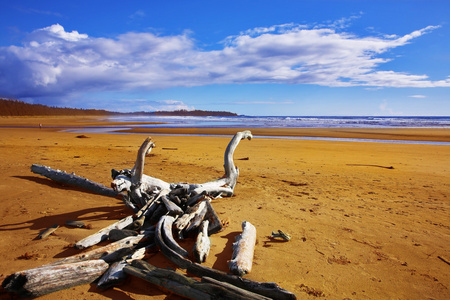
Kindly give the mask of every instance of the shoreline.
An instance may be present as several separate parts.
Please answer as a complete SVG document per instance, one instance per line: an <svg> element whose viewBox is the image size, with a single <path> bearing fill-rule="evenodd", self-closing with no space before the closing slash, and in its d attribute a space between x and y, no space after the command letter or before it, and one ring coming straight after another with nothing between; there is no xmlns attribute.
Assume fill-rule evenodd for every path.
<svg viewBox="0 0 450 300"><path fill-rule="evenodd" d="M375 128L365 127L320 127L287 128L237 127L214 127L210 128L202 127L182 127L164 126L164 123L154 122L115 122L105 121L105 117L4 117L0 119L0 128L38 128L39 124L43 124L42 130L57 131L75 129L80 133L91 133L93 129L97 133L150 134L172 134L195 135L220 136L232 136L235 132L248 129L252 131L255 136L262 136L286 138L297 137L348 139L410 141L450 142L450 128L439 128L405 127L385 128L379 127ZM101 129L115 129L114 132L102 132ZM150 125L152 126L159 125L164 127L137 127ZM135 128L126 128L130 126Z"/></svg>

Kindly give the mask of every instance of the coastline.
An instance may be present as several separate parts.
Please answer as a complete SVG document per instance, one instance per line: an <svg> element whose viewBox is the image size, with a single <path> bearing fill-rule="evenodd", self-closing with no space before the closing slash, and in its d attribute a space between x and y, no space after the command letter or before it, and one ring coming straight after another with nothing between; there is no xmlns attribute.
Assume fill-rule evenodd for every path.
<svg viewBox="0 0 450 300"><path fill-rule="evenodd" d="M205 265L227 272L227 262L231 256L233 239L241 230L241 222L246 219L257 228L257 242L252 272L246 278L267 282L274 282L296 294L299 299L312 298L315 291L330 299L450 298L448 265L438 257L450 258L449 241L449 173L450 159L447 146L338 142L307 140L259 138L240 142L235 154L235 162L241 172L234 197L214 200L212 204L222 220L229 219L230 225L222 232L211 236L212 248ZM121 200L97 195L69 186L59 184L30 172L30 165L36 163L75 173L109 186L111 169L132 168L139 146L146 137L140 134L83 134L88 138L77 138L80 134L61 131L61 123L71 129L83 124L77 122L71 125L71 120L56 119L52 121L59 128L52 128L36 127L36 119L21 123L22 128L0 128L0 199L2 206L0 213L0 230L3 242L0 246L0 273L2 278L14 272L39 266L79 252L69 246L89 234L129 214ZM144 173L170 182L203 182L223 176L223 153L230 139L226 136L175 136L153 135L156 147L147 159ZM131 278L123 285L104 291L97 289L94 284L80 286L45 296L39 299L70 298L110 299L181 299L174 295L169 295L139 279ZM446 139L449 130L422 129L396 129L382 133L406 138L421 136L425 139ZM288 242L272 242L267 236L278 228L290 233L293 239ZM160 267L175 267L159 252L146 255L149 262ZM63 224L68 219L82 220L92 225L92 230L67 228ZM54 224L61 224L55 235L43 240L36 239L38 233ZM180 244L190 251L193 241L185 241ZM337 134L335 129L327 129L324 134ZM240 129L232 128L225 132L232 134ZM0 298L8 299L10 295L0 293ZM364 136L363 130L350 133ZM264 133L251 128L255 135ZM365 137L377 135L375 131Z"/></svg>
<svg viewBox="0 0 450 300"><path fill-rule="evenodd" d="M211 128L201 127L164 127L164 123L160 122L114 122L108 121L106 117L101 116L99 117L0 117L0 128L38 128L39 124L43 124L43 130L56 131L70 129L78 129L80 133L84 128L88 129L105 129L114 130L110 133L149 134L172 134L195 135L221 135L232 136L235 132L249 129L253 132L255 136L290 137L316 137L354 139L363 139L411 141L450 142L450 128L413 128L407 127L385 128L357 128L345 127L337 128L333 127L309 128L286 128L248 127L215 127ZM150 125L158 125L162 127L144 127ZM132 126L135 128L127 128L127 126Z"/></svg>

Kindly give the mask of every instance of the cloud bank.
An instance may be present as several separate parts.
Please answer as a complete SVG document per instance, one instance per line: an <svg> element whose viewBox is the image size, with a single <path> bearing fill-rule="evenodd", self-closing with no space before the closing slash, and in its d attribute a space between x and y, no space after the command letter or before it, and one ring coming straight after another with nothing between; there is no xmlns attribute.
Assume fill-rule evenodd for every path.
<svg viewBox="0 0 450 300"><path fill-rule="evenodd" d="M435 30L438 26L429 26L402 36L370 37L359 37L346 32L338 31L331 26L327 28L320 27L310 28L304 25L288 24L252 29L224 39L221 50L201 50L189 33L171 36L162 36L147 32L129 32L113 38L93 37L74 31L68 32L59 23L35 31L29 34L22 46L0 47L0 96L15 98L29 98L70 95L94 91L152 90L174 87L184 87L220 84L278 83L283 84L310 84L333 87L342 86L395 87L450 87L450 78L432 82L427 76L378 69L389 60L380 56L394 48L408 44L414 39Z"/></svg>

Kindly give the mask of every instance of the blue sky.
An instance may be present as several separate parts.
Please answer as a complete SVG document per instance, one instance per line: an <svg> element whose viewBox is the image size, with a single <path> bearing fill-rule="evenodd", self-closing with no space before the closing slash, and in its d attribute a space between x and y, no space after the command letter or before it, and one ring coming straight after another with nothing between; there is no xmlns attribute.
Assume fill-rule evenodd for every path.
<svg viewBox="0 0 450 300"><path fill-rule="evenodd" d="M195 1L35 1L2 1L0 5L0 97L56 106L105 109L122 112L185 109L222 110L248 115L450 115L450 1L389 0L367 1L363 0L343 1L301 0L255 1Z"/></svg>

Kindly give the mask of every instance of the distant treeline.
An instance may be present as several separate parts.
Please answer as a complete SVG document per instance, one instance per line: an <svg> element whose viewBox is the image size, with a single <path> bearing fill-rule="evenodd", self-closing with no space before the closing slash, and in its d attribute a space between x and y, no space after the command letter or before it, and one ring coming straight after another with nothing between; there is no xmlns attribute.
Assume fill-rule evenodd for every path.
<svg viewBox="0 0 450 300"><path fill-rule="evenodd" d="M114 114L105 110L87 109L61 108L57 107L52 107L44 105L38 104L31 104L23 102L24 101L14 100L0 99L0 116L57 116L68 115L72 116L99 115L109 115Z"/></svg>
<svg viewBox="0 0 450 300"><path fill-rule="evenodd" d="M30 104L22 101L16 100L0 99L0 116L76 116L122 115L124 114L131 115L176 116L237 116L237 114L223 111L213 111L195 110L191 111L185 110L167 111L145 112L122 113L93 109L82 109L66 108L54 107L38 104Z"/></svg>

